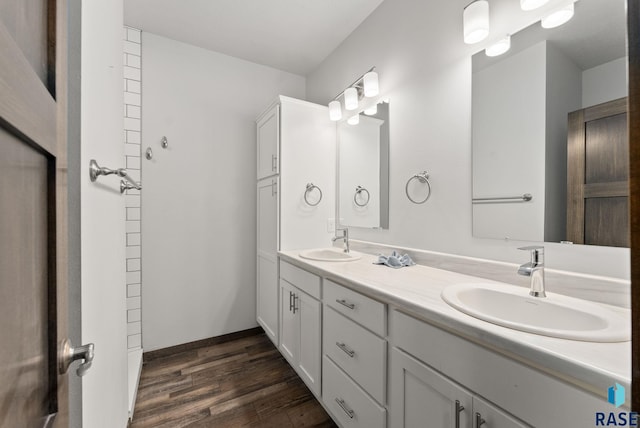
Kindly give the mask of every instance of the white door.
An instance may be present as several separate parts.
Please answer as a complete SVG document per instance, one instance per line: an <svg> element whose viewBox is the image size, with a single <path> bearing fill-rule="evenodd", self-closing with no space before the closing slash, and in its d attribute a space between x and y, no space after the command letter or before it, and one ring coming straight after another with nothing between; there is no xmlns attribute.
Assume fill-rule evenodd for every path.
<svg viewBox="0 0 640 428"><path fill-rule="evenodd" d="M279 164L278 154L279 140L279 106L276 105L257 121L257 176L258 180L274 175L278 174L279 170L278 164Z"/></svg>
<svg viewBox="0 0 640 428"><path fill-rule="evenodd" d="M95 159L101 167L120 168L124 166L123 123L123 91L122 87L123 71L122 60L123 0L85 2L82 6L81 95L81 228L81 305L82 341L95 343L95 356L92 369L82 378L83 426L94 428L123 428L127 426L128 413L126 327L125 252L125 214L124 199L119 190L119 179L115 175L99 177L95 183L90 182L88 169L90 160Z"/></svg>
<svg viewBox="0 0 640 428"><path fill-rule="evenodd" d="M277 271L278 229L278 218L277 214L278 204L278 179L274 178L258 181L257 198L257 291L256 313L257 321L264 329L267 335L277 347L278 343L278 275Z"/></svg>
<svg viewBox="0 0 640 428"><path fill-rule="evenodd" d="M280 342L279 349L292 366L297 367L299 343L299 321L294 310L295 298L297 289L285 281L280 279L280 297L281 301L280 308Z"/></svg>
<svg viewBox="0 0 640 428"><path fill-rule="evenodd" d="M390 392L389 398L391 426L401 428L443 427L472 428L472 396L466 391L417 360L394 348L391 353Z"/></svg>
<svg viewBox="0 0 640 428"><path fill-rule="evenodd" d="M300 375L313 393L319 396L321 392L321 307L321 303L312 297L300 291L297 291L296 308L297 315L299 316L300 332L300 339L299 359L298 366Z"/></svg>
<svg viewBox="0 0 640 428"><path fill-rule="evenodd" d="M476 427L479 423L481 428L486 426L492 428L526 428L531 426L526 424L489 403L474 395L473 402L473 416L475 425Z"/></svg>

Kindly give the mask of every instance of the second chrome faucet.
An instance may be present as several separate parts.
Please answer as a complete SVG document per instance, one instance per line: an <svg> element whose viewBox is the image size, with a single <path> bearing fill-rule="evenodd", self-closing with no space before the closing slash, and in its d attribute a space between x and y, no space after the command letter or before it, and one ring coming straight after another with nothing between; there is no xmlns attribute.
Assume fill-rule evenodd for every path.
<svg viewBox="0 0 640 428"><path fill-rule="evenodd" d="M544 263L544 247L540 246L528 246L519 248L517 249L530 252L531 257L530 262L521 265L518 270L518 274L530 277L530 290L529 294L534 297L546 297L545 288Z"/></svg>
<svg viewBox="0 0 640 428"><path fill-rule="evenodd" d="M335 242L336 240L343 239L344 241L344 250L345 254L350 252L349 243L349 233L347 228L336 228L336 234L337 235L332 238L332 242ZM337 232L342 231L342 236L338 236Z"/></svg>

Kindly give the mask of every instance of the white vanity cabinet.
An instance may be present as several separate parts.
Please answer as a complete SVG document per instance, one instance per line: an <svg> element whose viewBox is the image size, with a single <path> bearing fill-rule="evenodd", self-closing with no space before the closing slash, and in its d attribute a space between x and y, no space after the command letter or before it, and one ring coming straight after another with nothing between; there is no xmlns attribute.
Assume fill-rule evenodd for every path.
<svg viewBox="0 0 640 428"><path fill-rule="evenodd" d="M426 426L464 428L525 428L529 426L480 398L459 385L443 376L431 368L400 350L393 348L390 357L390 394L389 401L391 426L401 428L417 428Z"/></svg>
<svg viewBox="0 0 640 428"><path fill-rule="evenodd" d="M274 105L261 116L257 121L257 178L258 180L278 174L279 170L279 146L280 134L279 119L280 105Z"/></svg>
<svg viewBox="0 0 640 428"><path fill-rule="evenodd" d="M319 397L321 392L321 332L322 306L320 300L320 277L300 269L286 262L281 262L280 295L280 323L281 329L279 349L292 366L314 394Z"/></svg>
<svg viewBox="0 0 640 428"><path fill-rule="evenodd" d="M386 330L386 305L331 281L324 279L323 336L323 402L337 420L345 427L386 427L386 411L384 407L386 399L387 342L384 337Z"/></svg>
<svg viewBox="0 0 640 428"><path fill-rule="evenodd" d="M257 232L256 283L256 319L276 346L279 345L280 327L278 323L280 301L277 256L278 250L326 247L331 245L332 232L327 230L327 219L335 217L335 150L336 140L335 123L329 120L327 107L283 96L279 96L256 120L257 159ZM304 203L304 195L310 182L322 190L322 199L317 201L319 194L314 194L314 206Z"/></svg>
<svg viewBox="0 0 640 428"><path fill-rule="evenodd" d="M595 413L607 408L607 403L599 398L560 380L422 321L393 309L389 318L389 340L393 342L390 366L390 385L389 408L391 425L398 428L424 426L455 427L456 399L465 408L459 412L461 427L469 428L536 427L546 427L581 428L594 425ZM485 421L480 427L476 422L477 416Z"/></svg>

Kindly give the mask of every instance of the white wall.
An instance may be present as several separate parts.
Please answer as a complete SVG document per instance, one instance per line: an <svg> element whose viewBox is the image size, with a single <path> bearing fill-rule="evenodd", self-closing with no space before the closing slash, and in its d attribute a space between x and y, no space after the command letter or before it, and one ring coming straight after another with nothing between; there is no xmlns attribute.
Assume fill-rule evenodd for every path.
<svg viewBox="0 0 640 428"><path fill-rule="evenodd" d="M123 126L123 82L123 7L122 0L105 2L84 2L82 6L81 85L81 222L82 343L95 342L95 357L90 371L82 379L83 427L118 428L127 426L127 369L125 267L125 212L124 199L119 190L119 179L114 176L99 177L95 183L89 182L89 160L94 159L102 166L112 168L124 167Z"/></svg>
<svg viewBox="0 0 640 428"><path fill-rule="evenodd" d="M149 145L154 151L154 160L142 162L143 203L142 212L142 262L144 278L142 321L144 350L157 349L249 328L256 326L255 313L256 158L255 119L280 93L302 99L305 95L305 78L143 32L142 96L143 152ZM160 147L161 136L168 136L169 148L165 150Z"/></svg>
<svg viewBox="0 0 640 428"><path fill-rule="evenodd" d="M353 237L371 241L514 262L526 261L526 255L515 249L525 242L471 238L471 54L485 47L502 34L514 32L525 27L546 12L545 8L525 13L518 11L518 2L507 0L491 1L492 34L486 41L474 46L466 46L462 40L462 10L469 2L465 0L439 1L394 0L382 3L307 79L307 92L309 101L325 103L357 77L374 65L379 73L381 93L392 98L390 148L390 230L353 230ZM547 267L629 278L629 250L623 249L545 244ZM425 169L430 173L433 190L432 196L425 205L415 205L409 202L404 194L405 182L414 174ZM548 7L556 7L558 2L549 2ZM507 18L507 13L514 13L515 18Z"/></svg>
<svg viewBox="0 0 640 428"><path fill-rule="evenodd" d="M626 58L620 58L584 71L583 74L583 108L589 107L598 104L627 96L628 92L626 62Z"/></svg>

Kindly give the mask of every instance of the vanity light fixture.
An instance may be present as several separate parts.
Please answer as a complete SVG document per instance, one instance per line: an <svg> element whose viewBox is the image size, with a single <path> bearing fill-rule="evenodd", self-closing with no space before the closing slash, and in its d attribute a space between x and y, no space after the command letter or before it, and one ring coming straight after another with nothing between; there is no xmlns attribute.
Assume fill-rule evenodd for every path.
<svg viewBox="0 0 640 428"><path fill-rule="evenodd" d="M541 19L541 26L546 29L554 28L559 26L569 21L573 17L574 13L574 3L572 3L559 9L546 16Z"/></svg>
<svg viewBox="0 0 640 428"><path fill-rule="evenodd" d="M355 114L355 115L350 117L347 121L348 124L351 125L355 125L359 124L359 114Z"/></svg>
<svg viewBox="0 0 640 428"><path fill-rule="evenodd" d="M488 0L476 0L466 7L463 12L463 20L464 42L467 44L475 44L485 39L489 33L489 4Z"/></svg>
<svg viewBox="0 0 640 428"><path fill-rule="evenodd" d="M527 11L533 10L538 8L544 5L544 4L548 3L549 0L520 0L520 5L522 10Z"/></svg>
<svg viewBox="0 0 640 428"><path fill-rule="evenodd" d="M330 102L328 106L329 110L330 120L335 121L339 121L342 117L342 107L340 101L336 100Z"/></svg>
<svg viewBox="0 0 640 428"><path fill-rule="evenodd" d="M494 44L490 46L485 49L485 54L490 57L493 57L501 55L505 53L509 50L511 46L510 35L507 33L506 37L500 40Z"/></svg>
<svg viewBox="0 0 640 428"><path fill-rule="evenodd" d="M374 71L370 71L363 75L363 87L365 97L373 97L378 95L379 91L378 78L378 74Z"/></svg>
<svg viewBox="0 0 640 428"><path fill-rule="evenodd" d="M349 87L344 91L344 95L345 105L346 110L354 110L358 108L358 91L357 89L353 87Z"/></svg>
<svg viewBox="0 0 640 428"><path fill-rule="evenodd" d="M334 97L332 101L328 103L329 111L329 116L330 120L335 121L341 120L343 116L342 105L340 98L342 97L344 101L344 107L346 111L350 111L358 109L360 100L364 97L373 97L379 94L379 87L378 74L373 67L357 79L343 91ZM352 118L350 120L358 120Z"/></svg>
<svg viewBox="0 0 640 428"><path fill-rule="evenodd" d="M374 104L374 105L364 110L364 113L369 116L374 115L377 113L377 104Z"/></svg>

